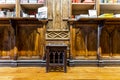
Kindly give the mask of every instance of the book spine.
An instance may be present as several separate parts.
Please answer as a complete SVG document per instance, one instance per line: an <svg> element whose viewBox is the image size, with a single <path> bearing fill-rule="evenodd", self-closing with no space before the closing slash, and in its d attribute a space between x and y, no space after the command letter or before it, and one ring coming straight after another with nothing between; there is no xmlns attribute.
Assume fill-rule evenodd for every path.
<svg viewBox="0 0 120 80"><path fill-rule="evenodd" d="M76 3L80 3L80 0L76 0Z"/></svg>
<svg viewBox="0 0 120 80"><path fill-rule="evenodd" d="M72 0L72 3L75 3L76 1L77 0Z"/></svg>
<svg viewBox="0 0 120 80"><path fill-rule="evenodd" d="M117 3L120 3L120 0L117 0Z"/></svg>
<svg viewBox="0 0 120 80"><path fill-rule="evenodd" d="M38 3L44 3L44 0L38 0Z"/></svg>

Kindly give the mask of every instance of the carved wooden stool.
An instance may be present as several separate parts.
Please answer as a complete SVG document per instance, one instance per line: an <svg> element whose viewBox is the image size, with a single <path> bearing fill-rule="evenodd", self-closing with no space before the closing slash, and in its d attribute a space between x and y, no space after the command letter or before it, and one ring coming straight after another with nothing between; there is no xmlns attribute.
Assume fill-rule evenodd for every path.
<svg viewBox="0 0 120 80"><path fill-rule="evenodd" d="M67 45L57 45L53 44L55 45L51 44L49 45L47 45L46 48L46 72L49 72L53 67L54 70L58 70L63 68L65 73L67 70L66 66L67 68L67 60L66 62L67 55L66 57L67 53Z"/></svg>

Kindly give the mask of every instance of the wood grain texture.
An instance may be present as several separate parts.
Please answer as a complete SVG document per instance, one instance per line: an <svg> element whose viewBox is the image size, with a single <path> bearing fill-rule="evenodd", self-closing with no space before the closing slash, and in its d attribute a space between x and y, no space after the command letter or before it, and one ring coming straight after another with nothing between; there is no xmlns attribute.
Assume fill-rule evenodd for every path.
<svg viewBox="0 0 120 80"><path fill-rule="evenodd" d="M68 30L68 27L67 22L62 20L63 19L68 19L69 15L69 1L67 0L49 0L51 1L48 0L48 4L49 2L48 7L48 18L53 19L53 21L48 22L48 29L59 30L57 29L62 30L67 28Z"/></svg>
<svg viewBox="0 0 120 80"><path fill-rule="evenodd" d="M0 80L57 80L55 79L60 80L120 80L120 67L68 67L67 69L67 73L61 72L52 72L46 73L46 72L44 67L19 67L15 68L7 67L1 67L0 70Z"/></svg>
<svg viewBox="0 0 120 80"><path fill-rule="evenodd" d="M48 18L52 19L53 17L53 0L45 0L47 1L48 13Z"/></svg>
<svg viewBox="0 0 120 80"><path fill-rule="evenodd" d="M45 42L45 28L46 24L45 26L46 20L45 22L43 21L38 21L37 19L33 18L15 18L11 20L13 21L9 21L12 19L8 18L3 18L0 20L4 22L0 24L0 59L18 59L16 58L21 59L41 59L43 57ZM15 25L10 25L13 24ZM11 22L13 23L10 23ZM7 25L4 25L5 24Z"/></svg>
<svg viewBox="0 0 120 80"><path fill-rule="evenodd" d="M42 43L44 39L41 38L44 38L40 36L43 36L42 31L43 33L42 28L38 28L38 29L33 26L34 27L18 27L17 36L18 36L20 37L17 37L17 41L16 44L17 42L18 52L19 54L18 55L19 57L24 56L22 57L27 57L31 58L35 56L40 57L41 55L41 59L43 55L42 51L43 53L42 45L43 47L43 43Z"/></svg>
<svg viewBox="0 0 120 80"><path fill-rule="evenodd" d="M60 29L61 27L61 17L62 19L61 15L62 17L61 10L61 0L53 0L54 5L53 3L54 7L53 5L53 28L56 29Z"/></svg>
<svg viewBox="0 0 120 80"><path fill-rule="evenodd" d="M62 0L62 18L68 18L69 14L69 0Z"/></svg>
<svg viewBox="0 0 120 80"><path fill-rule="evenodd" d="M10 59L13 55L14 54L10 52L11 48L12 50L14 46L14 31L11 26L4 26L3 24L3 27L0 27L0 53L1 51L0 56L2 58L6 58Z"/></svg>
<svg viewBox="0 0 120 80"><path fill-rule="evenodd" d="M105 25L105 26L102 30L101 39L101 43L102 53L103 57L104 55L108 56L112 56L110 57L117 55L115 54L120 55L120 50L119 52L120 48L120 41L119 43L120 39L120 31L119 33L120 29L119 25Z"/></svg>
<svg viewBox="0 0 120 80"><path fill-rule="evenodd" d="M72 54L74 55L74 59L76 55L76 57L82 56L86 57L91 56L96 56L97 48L97 28L93 26L94 27L89 27L79 26L78 30L77 28L75 29L73 29L72 36L73 39L71 40L73 41L72 46L73 44L72 48L73 49L72 52L73 50Z"/></svg>

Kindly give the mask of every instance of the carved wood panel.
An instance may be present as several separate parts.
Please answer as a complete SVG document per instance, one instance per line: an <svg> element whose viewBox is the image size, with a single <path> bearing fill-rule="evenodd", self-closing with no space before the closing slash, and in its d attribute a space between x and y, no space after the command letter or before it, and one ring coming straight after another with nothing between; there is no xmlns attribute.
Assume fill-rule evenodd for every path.
<svg viewBox="0 0 120 80"><path fill-rule="evenodd" d="M101 40L101 45L100 43L101 47L102 54L100 55L105 56L110 56L108 57L112 56L111 57L113 56L120 55L120 26L118 25L104 25L106 26L102 29Z"/></svg>
<svg viewBox="0 0 120 80"><path fill-rule="evenodd" d="M68 29L67 21L63 21L63 19L68 19L69 17L69 10L70 12L69 5L70 5L69 0L48 0L46 1L50 4L46 4L48 5L48 18L53 20L51 21L49 21L47 27L48 25L47 29L51 29L54 30L59 29L60 30L64 29Z"/></svg>
<svg viewBox="0 0 120 80"><path fill-rule="evenodd" d="M46 38L48 40L68 40L69 38L69 32L67 31L47 31Z"/></svg>
<svg viewBox="0 0 120 80"><path fill-rule="evenodd" d="M43 36L43 35L42 31L43 32L42 28L38 28L34 26L20 27L19 25L17 31L17 37L18 35L16 44L18 49L18 55L17 53L18 59L38 59L43 57L43 50L42 52L43 48L42 50L44 44L43 41L44 40L42 36Z"/></svg>
<svg viewBox="0 0 120 80"><path fill-rule="evenodd" d="M0 27L0 59L12 59L14 55L14 53L12 53L12 51L14 47L14 32L11 26L10 25L6 26L2 25Z"/></svg>
<svg viewBox="0 0 120 80"><path fill-rule="evenodd" d="M86 58L91 56L95 56L94 57L96 60L97 48L97 27L91 26L92 27L88 26L89 27L85 26L79 26L79 28L74 29L73 27L72 36L70 37L74 38L72 40L72 53L71 51L72 54L71 55L73 58L80 59L83 57L87 57Z"/></svg>

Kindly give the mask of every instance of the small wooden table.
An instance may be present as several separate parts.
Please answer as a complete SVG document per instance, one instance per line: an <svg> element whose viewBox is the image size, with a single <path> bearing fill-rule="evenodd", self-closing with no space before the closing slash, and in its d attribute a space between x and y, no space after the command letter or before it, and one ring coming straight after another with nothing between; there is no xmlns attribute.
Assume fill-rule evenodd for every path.
<svg viewBox="0 0 120 80"><path fill-rule="evenodd" d="M62 45L64 44L58 45L54 44L50 44L46 46L46 72L49 72L51 67L53 67L55 70L55 67L63 67L65 73L67 71L67 67L66 69L67 65L67 59L66 61L67 55L67 45Z"/></svg>

